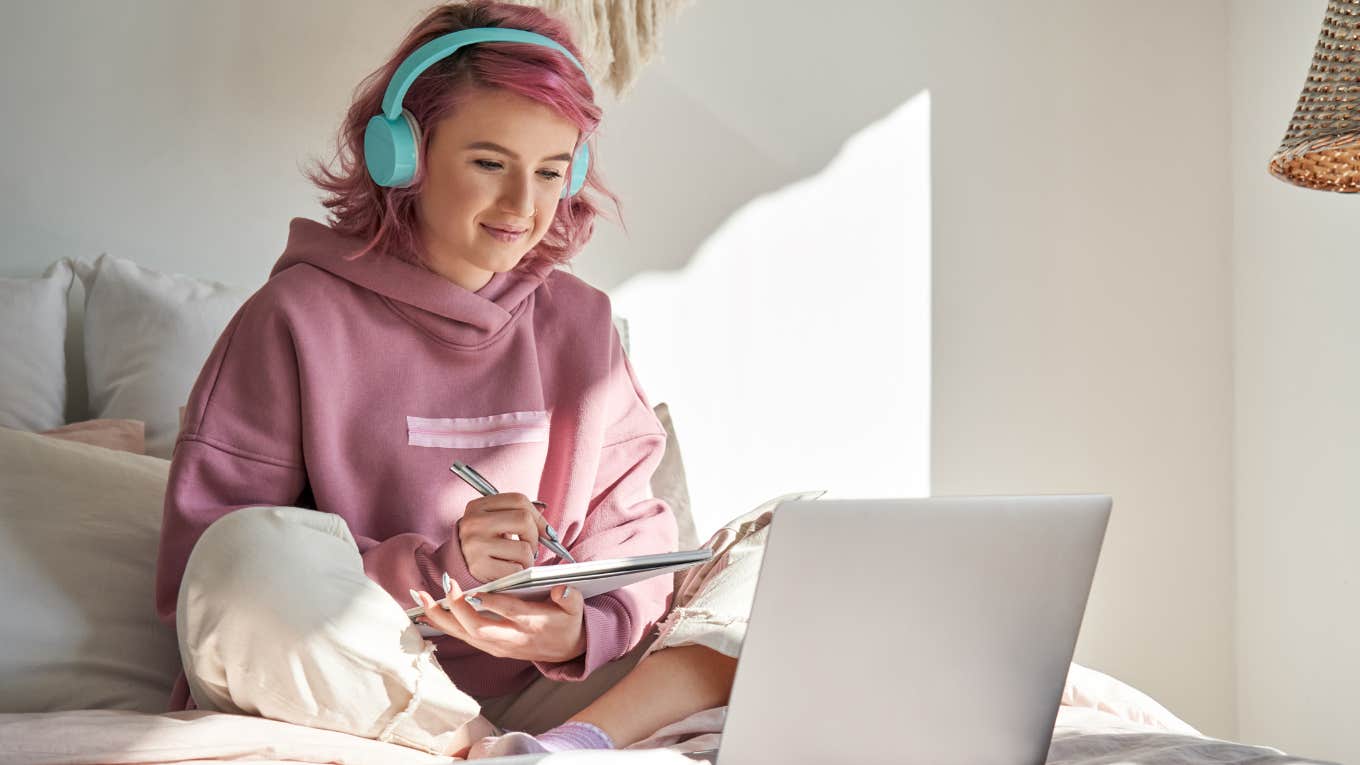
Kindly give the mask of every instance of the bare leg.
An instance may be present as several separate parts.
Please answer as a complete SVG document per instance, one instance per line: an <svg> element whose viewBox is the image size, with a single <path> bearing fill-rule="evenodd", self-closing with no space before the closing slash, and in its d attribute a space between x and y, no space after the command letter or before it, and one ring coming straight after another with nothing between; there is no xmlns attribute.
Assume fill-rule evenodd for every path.
<svg viewBox="0 0 1360 765"><path fill-rule="evenodd" d="M563 725L536 737L518 731L484 739L458 755L472 759L557 750L549 747L597 748L596 737L601 730L618 749L641 741L662 728L703 710L725 705L729 697L737 661L709 648L697 645L683 645L659 650L646 656L625 676ZM547 740L555 733L571 727L570 723L584 723L599 730L582 741L579 734L568 736L568 742ZM599 740L598 748L606 748L608 743Z"/></svg>
<svg viewBox="0 0 1360 765"><path fill-rule="evenodd" d="M697 712L726 704L731 690L737 660L700 645L685 645L656 651L645 658L627 675L586 708L572 717L571 721L593 724L608 734L619 749L642 740L666 725L680 721Z"/></svg>

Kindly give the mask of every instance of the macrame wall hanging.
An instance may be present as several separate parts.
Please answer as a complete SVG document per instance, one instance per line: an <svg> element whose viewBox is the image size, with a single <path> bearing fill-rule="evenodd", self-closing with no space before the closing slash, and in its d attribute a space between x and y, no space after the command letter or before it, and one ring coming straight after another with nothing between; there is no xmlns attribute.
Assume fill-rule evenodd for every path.
<svg viewBox="0 0 1360 765"><path fill-rule="evenodd" d="M622 99L637 79L642 69L659 52L662 26L692 0L513 0L519 4L541 8L568 23L585 59L583 63L597 89L608 88L617 98Z"/></svg>

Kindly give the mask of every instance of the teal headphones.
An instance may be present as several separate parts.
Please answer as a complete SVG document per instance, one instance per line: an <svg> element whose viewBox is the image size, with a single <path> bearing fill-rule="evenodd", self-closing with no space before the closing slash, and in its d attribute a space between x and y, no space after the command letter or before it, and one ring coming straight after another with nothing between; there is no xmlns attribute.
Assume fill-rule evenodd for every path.
<svg viewBox="0 0 1360 765"><path fill-rule="evenodd" d="M369 174L380 187L409 187L419 165L420 128L412 114L402 107L402 100L413 81L429 67L467 45L485 42L507 42L539 45L557 50L564 55L584 73L584 67L564 46L545 36L518 29L485 27L463 30L438 37L415 50L398 68L389 83L382 102L382 113L372 117L367 125L364 136L365 161ZM574 195L584 186L589 164L589 149L583 140L571 163L569 183L563 188L562 199Z"/></svg>

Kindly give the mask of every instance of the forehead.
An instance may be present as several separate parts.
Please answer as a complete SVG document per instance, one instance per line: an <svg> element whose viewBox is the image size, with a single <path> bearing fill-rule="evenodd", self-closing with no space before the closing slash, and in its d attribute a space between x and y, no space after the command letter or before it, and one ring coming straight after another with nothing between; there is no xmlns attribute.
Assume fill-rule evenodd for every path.
<svg viewBox="0 0 1360 765"><path fill-rule="evenodd" d="M436 129L442 143L456 143L456 150L473 141L492 141L528 156L538 157L573 149L579 133L577 127L549 106L507 90L475 88L465 95L455 112L441 121Z"/></svg>

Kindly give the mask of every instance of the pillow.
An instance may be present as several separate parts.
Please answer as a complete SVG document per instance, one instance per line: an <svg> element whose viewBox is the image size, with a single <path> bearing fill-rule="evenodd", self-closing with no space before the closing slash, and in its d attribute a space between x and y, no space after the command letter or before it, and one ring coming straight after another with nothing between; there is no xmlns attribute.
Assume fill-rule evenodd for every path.
<svg viewBox="0 0 1360 765"><path fill-rule="evenodd" d="M65 342L67 322L67 295L72 282L72 270L67 259L52 264L40 278L24 279L0 278L0 347L3 351L0 367L0 427L37 431L58 427L65 422L66 387Z"/></svg>
<svg viewBox="0 0 1360 765"><path fill-rule="evenodd" d="M1170 733L1189 736L1202 737L1201 733L1147 695L1113 677L1074 662L1070 664L1069 671L1061 700L1062 706L1087 707L1110 713L1135 723L1162 729Z"/></svg>
<svg viewBox="0 0 1360 765"><path fill-rule="evenodd" d="M90 420L71 424L47 431L42 431L41 435L98 446L105 448L137 454L145 454L144 423L136 420L110 420Z"/></svg>
<svg viewBox="0 0 1360 765"><path fill-rule="evenodd" d="M663 458L651 480L652 495L666 500L676 516L678 528L678 545L681 550L697 549L699 542L691 512L685 473L676 435L667 404L663 402L654 407L654 412L664 427L667 437Z"/></svg>
<svg viewBox="0 0 1360 765"><path fill-rule="evenodd" d="M168 461L8 429L0 428L0 614L0 689L0 712L38 712L93 708L127 709L155 713L164 711L181 665L173 630L159 622L154 608L153 581Z"/></svg>
<svg viewBox="0 0 1360 765"><path fill-rule="evenodd" d="M178 408L184 404L201 369L223 329L253 291L186 276L162 274L123 259L102 255L93 264L78 260L74 266L85 288L84 354L91 419L135 419L145 423L146 453L169 459L178 431Z"/></svg>

